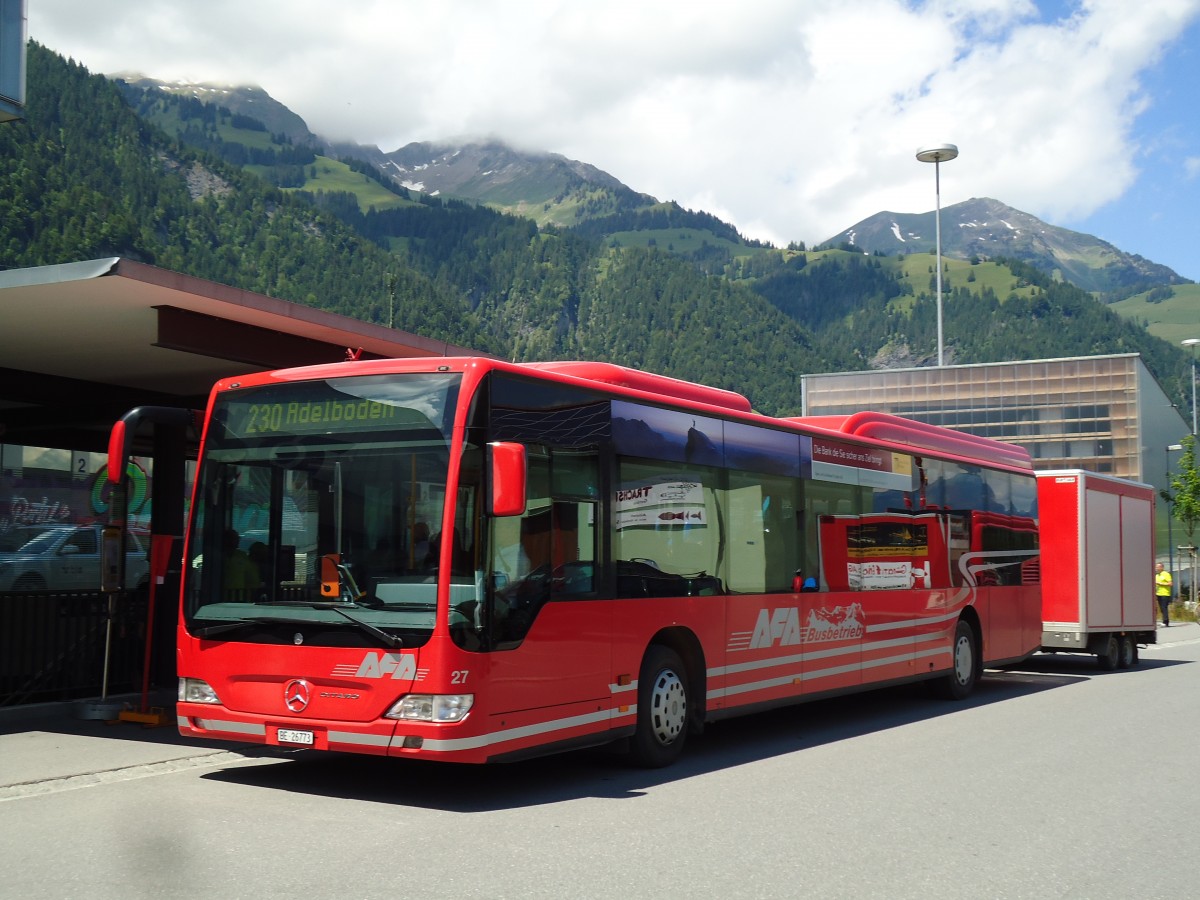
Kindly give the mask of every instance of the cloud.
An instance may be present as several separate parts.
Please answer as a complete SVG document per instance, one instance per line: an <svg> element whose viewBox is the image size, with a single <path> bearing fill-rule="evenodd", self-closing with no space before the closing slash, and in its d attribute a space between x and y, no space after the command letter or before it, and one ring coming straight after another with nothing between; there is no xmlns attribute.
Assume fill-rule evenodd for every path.
<svg viewBox="0 0 1200 900"><path fill-rule="evenodd" d="M408 142L488 135L595 164L640 191L717 213L756 238L817 242L873 212L933 209L933 172L913 158L917 146L942 141L957 143L962 155L942 168L942 205L986 195L1051 220L1084 217L1128 190L1138 176L1137 118L1151 101L1138 78L1200 12L1200 0L1116 0L1036 4L1027 0L804 0L748 0L734 10L726 3L650 4L637 0L585 4L569 0L452 0L430 3L348 0L344 3L210 0L200 16L191 0L160 0L132 15L120 0L39 0L30 7L30 37L103 73L134 69L159 77L256 83L297 112L319 133L394 149Z"/></svg>

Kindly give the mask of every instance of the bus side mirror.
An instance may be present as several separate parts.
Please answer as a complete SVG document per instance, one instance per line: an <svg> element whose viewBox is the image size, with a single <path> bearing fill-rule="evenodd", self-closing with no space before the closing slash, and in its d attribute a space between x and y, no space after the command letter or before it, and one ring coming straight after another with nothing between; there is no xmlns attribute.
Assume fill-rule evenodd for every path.
<svg viewBox="0 0 1200 900"><path fill-rule="evenodd" d="M499 517L518 516L526 511L526 491L527 465L525 448L522 444L513 442L495 442L488 445L491 477L490 481L489 514Z"/></svg>

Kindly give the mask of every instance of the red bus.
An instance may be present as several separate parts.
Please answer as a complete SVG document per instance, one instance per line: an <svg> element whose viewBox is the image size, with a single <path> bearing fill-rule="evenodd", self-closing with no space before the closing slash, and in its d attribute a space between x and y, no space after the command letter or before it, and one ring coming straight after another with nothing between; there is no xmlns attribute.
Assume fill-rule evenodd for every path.
<svg viewBox="0 0 1200 900"><path fill-rule="evenodd" d="M480 764L623 740L641 765L665 766L704 724L726 717L877 686L927 679L949 697L966 697L985 666L1019 660L1037 650L1041 636L1035 481L1029 458L1020 448L882 414L783 420L755 414L741 395L607 364L571 362L516 365L480 358L362 361L250 375L217 383L209 401L186 537L178 651L180 732L188 736Z"/></svg>

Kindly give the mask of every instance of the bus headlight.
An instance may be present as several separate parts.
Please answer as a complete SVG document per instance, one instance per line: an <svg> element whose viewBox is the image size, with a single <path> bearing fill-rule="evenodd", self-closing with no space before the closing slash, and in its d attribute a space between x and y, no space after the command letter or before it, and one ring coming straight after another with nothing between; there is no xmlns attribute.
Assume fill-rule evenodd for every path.
<svg viewBox="0 0 1200 900"><path fill-rule="evenodd" d="M180 677L178 691L178 700L184 702L215 704L221 704L215 692L204 680Z"/></svg>
<svg viewBox="0 0 1200 900"><path fill-rule="evenodd" d="M434 722L460 722L466 717L473 704L473 695L468 694L458 695L427 695L416 694L403 697L388 710L384 717L406 720Z"/></svg>

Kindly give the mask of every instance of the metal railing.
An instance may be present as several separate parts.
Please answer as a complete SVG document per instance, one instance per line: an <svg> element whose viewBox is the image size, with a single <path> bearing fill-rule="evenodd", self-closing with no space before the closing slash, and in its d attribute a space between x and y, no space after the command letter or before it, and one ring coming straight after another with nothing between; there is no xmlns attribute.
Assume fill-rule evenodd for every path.
<svg viewBox="0 0 1200 900"><path fill-rule="evenodd" d="M104 682L105 648L108 603L106 595L98 591L31 591L0 593L0 707L99 696ZM145 654L146 595L126 592L117 596L108 666L108 693L120 693L140 688Z"/></svg>

